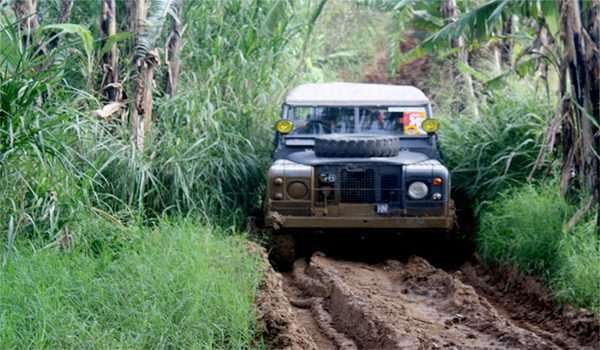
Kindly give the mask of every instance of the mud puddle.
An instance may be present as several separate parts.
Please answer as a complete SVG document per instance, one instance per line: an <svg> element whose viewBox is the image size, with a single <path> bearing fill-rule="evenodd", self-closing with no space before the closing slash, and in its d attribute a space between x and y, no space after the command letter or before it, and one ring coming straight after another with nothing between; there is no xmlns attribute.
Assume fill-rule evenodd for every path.
<svg viewBox="0 0 600 350"><path fill-rule="evenodd" d="M410 257L406 261L388 260L377 263L371 263L334 259L317 252L308 259L297 260L292 271L281 275L269 268L258 299L259 319L266 344L271 349L600 349L600 322L589 313L567 309L556 309L545 297L540 286L523 284L516 274L509 282L492 274L508 273L504 271L489 271L476 264L468 263L450 273L435 267L421 257Z"/></svg>

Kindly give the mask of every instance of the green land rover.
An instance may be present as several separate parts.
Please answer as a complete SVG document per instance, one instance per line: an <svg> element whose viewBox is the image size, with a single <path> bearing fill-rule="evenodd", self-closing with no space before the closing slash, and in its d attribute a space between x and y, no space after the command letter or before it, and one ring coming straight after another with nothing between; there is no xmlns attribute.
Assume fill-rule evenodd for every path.
<svg viewBox="0 0 600 350"><path fill-rule="evenodd" d="M264 225L272 231L273 245L271 256L275 263L284 268L292 263L295 257L295 243L308 231L349 230L378 231L451 231L455 224L455 210L450 195L450 173L442 163L437 141L438 120L432 118L431 103L422 91L412 86L344 83L301 84L289 92L283 105L281 119L276 122L275 148L272 156L273 161L268 170L267 185L264 208Z"/></svg>

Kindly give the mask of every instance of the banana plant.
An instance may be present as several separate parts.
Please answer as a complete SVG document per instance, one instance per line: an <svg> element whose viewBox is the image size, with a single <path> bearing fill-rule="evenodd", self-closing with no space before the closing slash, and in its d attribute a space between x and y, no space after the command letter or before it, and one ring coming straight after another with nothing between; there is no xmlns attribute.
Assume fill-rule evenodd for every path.
<svg viewBox="0 0 600 350"><path fill-rule="evenodd" d="M107 101L112 102L119 102L121 97L121 91L119 79L118 52L116 43L111 43L102 53L102 87L103 93ZM116 4L116 0L102 0L100 25L101 37L105 47L110 37L117 35Z"/></svg>
<svg viewBox="0 0 600 350"><path fill-rule="evenodd" d="M582 189L600 199L600 140L598 136L600 121L600 95L598 91L600 71L600 0L582 1L566 0L491 0L465 13L455 20L429 36L404 56L404 60L411 60L441 50L447 50L453 41L463 36L470 47L475 47L493 40L496 32L505 24L506 19L516 15L534 24L535 37L516 59L514 70L522 74L531 74L542 64L552 66L559 73L559 98L561 105L557 107L557 115L550 121L546 138L550 142L541 152L538 158L543 163L546 150L553 150L555 146L554 141L560 139L562 144L561 188L562 194L573 193L575 189ZM550 135L557 132L556 125L560 125L561 138Z"/></svg>
<svg viewBox="0 0 600 350"><path fill-rule="evenodd" d="M21 32L23 46L26 47L30 46L34 44L34 35L39 26L39 21L37 13L37 0L16 0L12 3L12 7L19 24L19 28Z"/></svg>
<svg viewBox="0 0 600 350"><path fill-rule="evenodd" d="M438 47L428 51L420 47L427 44L431 37L446 28L454 25L461 19L460 14L468 10L471 5L470 1L464 0L445 0L441 1L423 0L400 0L392 8L396 30L392 35L390 56L391 69L392 73L400 64L420 58L426 54L435 53L439 55L441 51L446 56L452 55L456 57L458 70L456 78L462 81L466 95L466 102L465 106L475 118L479 116L479 110L470 64L468 40L463 32L454 37L445 39L443 51ZM402 36L409 28L414 31L430 35L414 49L407 53L400 52Z"/></svg>
<svg viewBox="0 0 600 350"><path fill-rule="evenodd" d="M174 10L180 0L135 0L134 33L135 48L134 49L133 62L135 69L133 81L133 96L131 112L131 117L133 133L133 142L138 151L144 150L145 135L151 127L152 119L152 96L155 68L160 64L157 45L167 15L176 16Z"/></svg>
<svg viewBox="0 0 600 350"><path fill-rule="evenodd" d="M184 1L180 0L173 8L173 12L170 17L171 21L171 29L167 41L165 57L167 67L165 77L165 93L172 97L175 94L179 77L181 65L180 57L181 45L182 47L181 38L184 30L182 18L180 16Z"/></svg>

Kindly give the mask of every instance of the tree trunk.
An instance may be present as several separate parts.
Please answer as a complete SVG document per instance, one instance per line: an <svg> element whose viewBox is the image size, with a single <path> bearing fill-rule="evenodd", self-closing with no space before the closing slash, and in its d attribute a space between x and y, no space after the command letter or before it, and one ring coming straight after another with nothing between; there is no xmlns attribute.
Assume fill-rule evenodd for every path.
<svg viewBox="0 0 600 350"><path fill-rule="evenodd" d="M102 68L103 72L102 83L102 90L105 97L108 102L118 102L121 97L121 86L119 82L118 71L118 50L116 44L113 44L107 52L102 55ZM105 45L109 37L116 34L117 30L116 26L116 0L102 0L100 27L102 43Z"/></svg>
<svg viewBox="0 0 600 350"><path fill-rule="evenodd" d="M134 41L136 46L139 42L141 32L142 33L145 22L147 15L149 4L146 2L151 0L133 0L131 1L127 1L131 4L128 6L132 12L130 17L131 21L129 24L131 29L134 34L135 39Z"/></svg>
<svg viewBox="0 0 600 350"><path fill-rule="evenodd" d="M502 70L502 53L503 41L500 34L499 36L497 30L492 33L494 38L488 46L492 52L492 61L495 74L500 74Z"/></svg>
<svg viewBox="0 0 600 350"><path fill-rule="evenodd" d="M177 3L171 16L171 31L168 38L166 50L166 62L167 70L165 80L165 91L169 96L173 96L175 94L179 77L181 63L180 58L182 27L182 19L180 18L181 10L183 6L183 0L182 0Z"/></svg>
<svg viewBox="0 0 600 350"><path fill-rule="evenodd" d="M593 0L588 13L584 14L577 1L563 0L561 11L563 17L561 22L562 30L561 36L565 47L565 61L568 71L571 98L570 115L566 118L563 127L563 140L564 156L561 180L561 188L563 192L573 188L583 190L594 195L598 201L599 194L600 178L599 161L596 153L599 149L598 128L594 125L594 121L598 122L600 118L599 106L600 102L599 90L600 60L599 46L600 38L600 0ZM587 16L587 27L582 23L583 14Z"/></svg>
<svg viewBox="0 0 600 350"><path fill-rule="evenodd" d="M46 47L41 47L41 41L35 37L35 33L39 27L39 21L37 9L37 0L14 0L12 7L16 17L21 35L22 49L25 53L29 50L35 58L45 55L46 51ZM41 106L49 93L49 88L36 98L37 106ZM43 71L45 68L43 64L41 64L34 67L37 72Z"/></svg>
<svg viewBox="0 0 600 350"><path fill-rule="evenodd" d="M144 118L146 114L144 106L145 86L143 77L149 75L145 71L146 68L143 62L143 58L134 57L134 63L136 70L133 80L133 105L131 109L131 116L133 140L135 146L138 151L143 151L144 148L145 122ZM130 25L133 30L134 36L134 46L138 45L142 31L143 23L146 16L146 9L145 0L136 0L133 4L133 15L131 19Z"/></svg>
<svg viewBox="0 0 600 350"><path fill-rule="evenodd" d="M504 21L502 30L503 34L506 38L503 39L501 56L502 55L501 61L512 69L514 66L514 60L513 53L514 41L512 37L517 31L518 17L515 15L510 14L505 22Z"/></svg>
<svg viewBox="0 0 600 350"><path fill-rule="evenodd" d="M536 30L537 32L536 37L532 45L531 53L534 53L543 57L551 54L550 43L550 36L548 35L548 31L542 20L536 23L537 28ZM549 63L544 59L540 59L538 65L537 70L544 84L549 103L551 98L550 92L549 79Z"/></svg>
<svg viewBox="0 0 600 350"><path fill-rule="evenodd" d="M588 14L587 32L589 36L589 40L586 52L586 66L588 70L586 76L588 79L587 85L588 89L586 110L590 112L591 116L597 125L592 125L594 141L595 181L593 182L594 190L594 194L597 205L597 232L600 236L600 161L597 156L600 155L600 129L596 126L600 124L600 0L593 0Z"/></svg>
<svg viewBox="0 0 600 350"><path fill-rule="evenodd" d="M39 26L37 11L37 0L14 0L12 7L19 24L19 28L21 33L23 47L27 48L34 44L33 42L33 35Z"/></svg>
<svg viewBox="0 0 600 350"><path fill-rule="evenodd" d="M583 100L581 92L582 88L581 65L584 62L578 61L579 41L581 34L581 25L579 15L579 8L578 4L569 0L563 0L562 9L562 22L563 28L562 39L564 43L566 71L570 88L571 97L575 103L574 107L572 103L567 107L568 113L565 117L565 121L563 125L563 145L564 159L561 172L561 192L566 193L573 187L580 187L581 183L576 179L581 173L582 158L580 158L581 146L581 135L576 132L580 129L581 115L580 111L576 106L577 104L582 105ZM565 103L570 103L564 98Z"/></svg>
<svg viewBox="0 0 600 350"><path fill-rule="evenodd" d="M135 33L135 29L136 15L135 10L136 4L135 0L129 0L124 2L124 19L125 17L124 25L122 30L128 32Z"/></svg>
<svg viewBox="0 0 600 350"><path fill-rule="evenodd" d="M502 72L502 55L501 48L499 43L493 43L492 46L493 57L494 69L497 74Z"/></svg>
<svg viewBox="0 0 600 350"><path fill-rule="evenodd" d="M158 52L154 48L147 56L141 59L136 62L137 72L137 76L135 80L134 102L135 106L133 110L134 118L133 117L134 137L136 148L140 151L144 151L145 136L151 127L152 119L152 111L153 105L152 96L154 80L154 69L159 63Z"/></svg>
<svg viewBox="0 0 600 350"><path fill-rule="evenodd" d="M59 15L57 19L57 23L67 23L70 17L73 5L74 0L62 0L60 4L60 11ZM59 42L59 36L57 35L58 31L50 31L50 38L48 42L48 46L49 50L51 50L57 47Z"/></svg>
<svg viewBox="0 0 600 350"><path fill-rule="evenodd" d="M477 99L475 94L473 80L470 74L466 72L462 73L465 85L467 92L467 97L469 100L469 106L474 116L477 118L479 117L479 112L477 104ZM469 54L464 42L464 37L462 36L457 39L457 48L459 49L458 58L462 63L466 67L470 67L469 62Z"/></svg>
<svg viewBox="0 0 600 350"><path fill-rule="evenodd" d="M591 131L589 134L591 143L597 146L600 139L599 130L594 124L598 125L600 121L600 0L592 0L592 4L588 14L588 22L586 26L587 40L583 40L585 43L585 50L584 54L585 58L584 68L586 68L585 77L586 77L585 104L585 109L588 115L585 119L589 124ZM594 157L594 153L592 151L589 156L598 163L598 156ZM595 173L596 179L598 181L598 173Z"/></svg>
<svg viewBox="0 0 600 350"><path fill-rule="evenodd" d="M134 63L136 70L133 80L133 104L131 113L133 136L133 141L138 151L143 152L146 133L150 130L152 119L152 93L154 81L154 69L159 63L158 51L154 48L146 50L146 54L142 56L134 55ZM148 8L145 0L136 0L135 5L135 44L137 48L141 42L141 35L143 32Z"/></svg>
<svg viewBox="0 0 600 350"><path fill-rule="evenodd" d="M74 0L62 0L60 6L60 12L58 20L58 23L66 23L69 21L72 10L73 4L74 4Z"/></svg>
<svg viewBox="0 0 600 350"><path fill-rule="evenodd" d="M468 100L468 106L475 117L479 117L479 113L474 88L472 77L469 73L465 72L462 75L464 82ZM456 0L443 0L441 11L447 23L455 22L459 14ZM466 67L470 67L469 62L469 54L468 49L465 44L464 36L460 35L453 43L453 47L458 48L458 60Z"/></svg>

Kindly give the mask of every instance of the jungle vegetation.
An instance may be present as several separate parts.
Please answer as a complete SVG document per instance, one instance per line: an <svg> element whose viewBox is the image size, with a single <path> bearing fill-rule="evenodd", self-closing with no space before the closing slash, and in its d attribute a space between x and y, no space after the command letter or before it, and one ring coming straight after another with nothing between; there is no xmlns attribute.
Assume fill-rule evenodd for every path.
<svg viewBox="0 0 600 350"><path fill-rule="evenodd" d="M599 153L600 1L544 0L305 0L131 0L0 0L0 348L141 348L146 347L245 348L257 346L252 302L262 273L259 261L245 250L245 216L260 206L264 171L269 159L273 122L279 117L279 104L288 89L299 82L341 80L415 84L436 102L434 111L444 124L440 134L445 160L451 165L456 192L475 206L479 224L477 248L485 263L508 263L544 278L559 300L600 311L600 242L598 234Z"/></svg>

